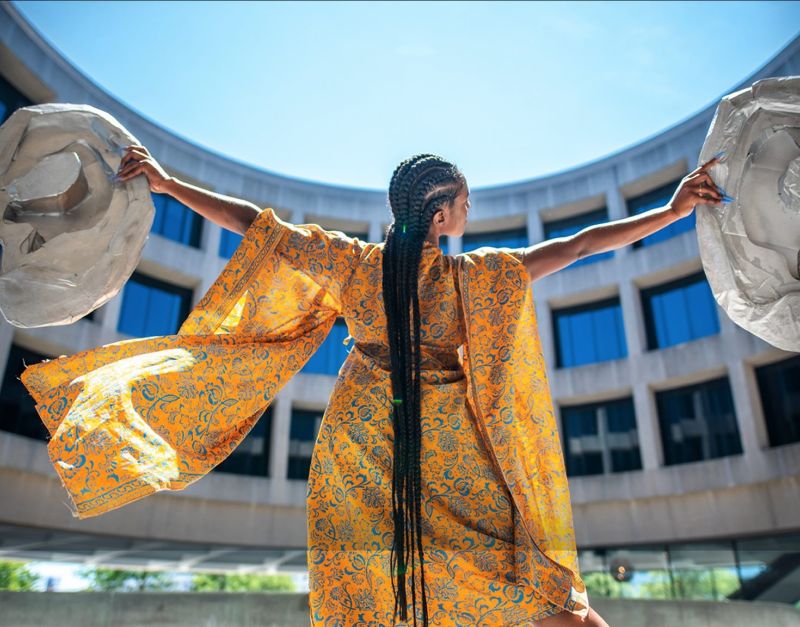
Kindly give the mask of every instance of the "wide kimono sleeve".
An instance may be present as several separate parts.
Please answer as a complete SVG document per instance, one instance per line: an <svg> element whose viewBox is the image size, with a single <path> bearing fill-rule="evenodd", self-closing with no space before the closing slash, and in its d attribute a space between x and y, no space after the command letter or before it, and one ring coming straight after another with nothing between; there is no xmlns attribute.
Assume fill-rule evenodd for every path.
<svg viewBox="0 0 800 627"><path fill-rule="evenodd" d="M534 588L550 601L582 617L588 616L588 595L579 570L568 481L538 329L531 285L524 265L522 249L484 247L457 256L458 282L465 319L466 338L464 360L468 399L475 411L478 428L511 494L515 508L514 525L516 581Z"/></svg>
<svg viewBox="0 0 800 627"><path fill-rule="evenodd" d="M36 410L49 431L48 454L68 495L73 518L89 518L162 490L181 490L209 472L236 448L288 380L301 369L328 334L341 309L344 290L358 262L364 242L314 225L295 225L282 221L271 208L264 208L248 228L244 238L218 278L186 318L176 334L121 341L28 366L20 378L36 402Z"/></svg>

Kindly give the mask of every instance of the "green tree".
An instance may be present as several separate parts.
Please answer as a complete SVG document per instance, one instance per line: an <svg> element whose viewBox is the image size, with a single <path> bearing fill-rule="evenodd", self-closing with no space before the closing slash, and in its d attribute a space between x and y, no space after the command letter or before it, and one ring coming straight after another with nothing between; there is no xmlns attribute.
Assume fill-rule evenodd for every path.
<svg viewBox="0 0 800 627"><path fill-rule="evenodd" d="M722 600L739 588L739 580L733 568L710 568L692 570L686 569L674 570L672 577L674 584L674 592L667 572L658 580L641 584L647 598L672 598Z"/></svg>
<svg viewBox="0 0 800 627"><path fill-rule="evenodd" d="M589 596L595 596L611 598L626 598L625 589L629 584L615 580L608 572L591 572L586 574L582 577L586 586Z"/></svg>
<svg viewBox="0 0 800 627"><path fill-rule="evenodd" d="M27 591L35 590L37 583L41 580L41 576L28 570L26 563L23 562L0 560L0 590Z"/></svg>
<svg viewBox="0 0 800 627"><path fill-rule="evenodd" d="M89 590L102 591L127 591L134 590L138 591L151 590L171 590L176 586L170 574L164 572L142 571L135 571L101 568L86 568L79 571L78 575L89 583Z"/></svg>
<svg viewBox="0 0 800 627"><path fill-rule="evenodd" d="M295 584L289 575L272 574L268 575L250 574L229 574L199 573L193 576L190 590L195 591L266 592L287 591L291 592L296 590Z"/></svg>

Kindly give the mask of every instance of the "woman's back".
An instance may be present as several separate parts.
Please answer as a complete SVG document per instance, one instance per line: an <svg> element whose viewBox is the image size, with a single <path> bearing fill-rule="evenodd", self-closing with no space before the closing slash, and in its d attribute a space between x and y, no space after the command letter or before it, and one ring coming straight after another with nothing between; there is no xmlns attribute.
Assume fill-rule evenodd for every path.
<svg viewBox="0 0 800 627"><path fill-rule="evenodd" d="M422 370L459 369L458 349L465 341L461 303L456 285L455 258L443 254L438 246L424 242L418 273L420 320L421 366ZM351 335L360 349L374 358L388 371L389 357L387 339L387 323L383 303L382 280L382 267L383 245L366 244L360 260L343 292L342 309Z"/></svg>

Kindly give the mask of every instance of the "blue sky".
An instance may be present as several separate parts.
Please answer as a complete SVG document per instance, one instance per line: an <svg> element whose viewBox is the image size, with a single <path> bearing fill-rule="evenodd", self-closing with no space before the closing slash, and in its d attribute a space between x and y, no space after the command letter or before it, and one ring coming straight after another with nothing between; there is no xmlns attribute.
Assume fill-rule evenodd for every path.
<svg viewBox="0 0 800 627"><path fill-rule="evenodd" d="M190 141L240 161L281 174L336 184L385 189L396 163L418 152L434 152L459 164L473 188L505 183L552 173L591 161L657 134L712 103L764 63L800 33L800 2L578 3L497 2L136 2L12 2L45 38L97 84L140 113Z"/></svg>

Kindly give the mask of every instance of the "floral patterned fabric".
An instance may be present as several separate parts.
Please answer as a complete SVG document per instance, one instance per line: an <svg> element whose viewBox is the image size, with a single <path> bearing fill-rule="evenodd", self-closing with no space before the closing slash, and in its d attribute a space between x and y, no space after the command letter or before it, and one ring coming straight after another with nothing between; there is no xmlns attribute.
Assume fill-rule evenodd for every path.
<svg viewBox="0 0 800 627"><path fill-rule="evenodd" d="M50 433L48 452L78 518L95 516L161 490L180 490L209 472L235 449L284 384L299 371L328 334L337 316L344 316L354 342L334 387L313 453L307 492L311 623L315 625L392 625L394 600L388 562L392 542L391 479L393 440L390 412L391 388L381 290L381 247L312 224L293 226L266 207L253 222L229 263L175 335L122 341L29 366L22 376ZM419 271L422 357L422 522L428 614L435 625L531 625L537 619L565 610L586 616L589 601L578 570L567 481L537 331L531 291L518 250L486 248L452 257L426 242Z"/></svg>

